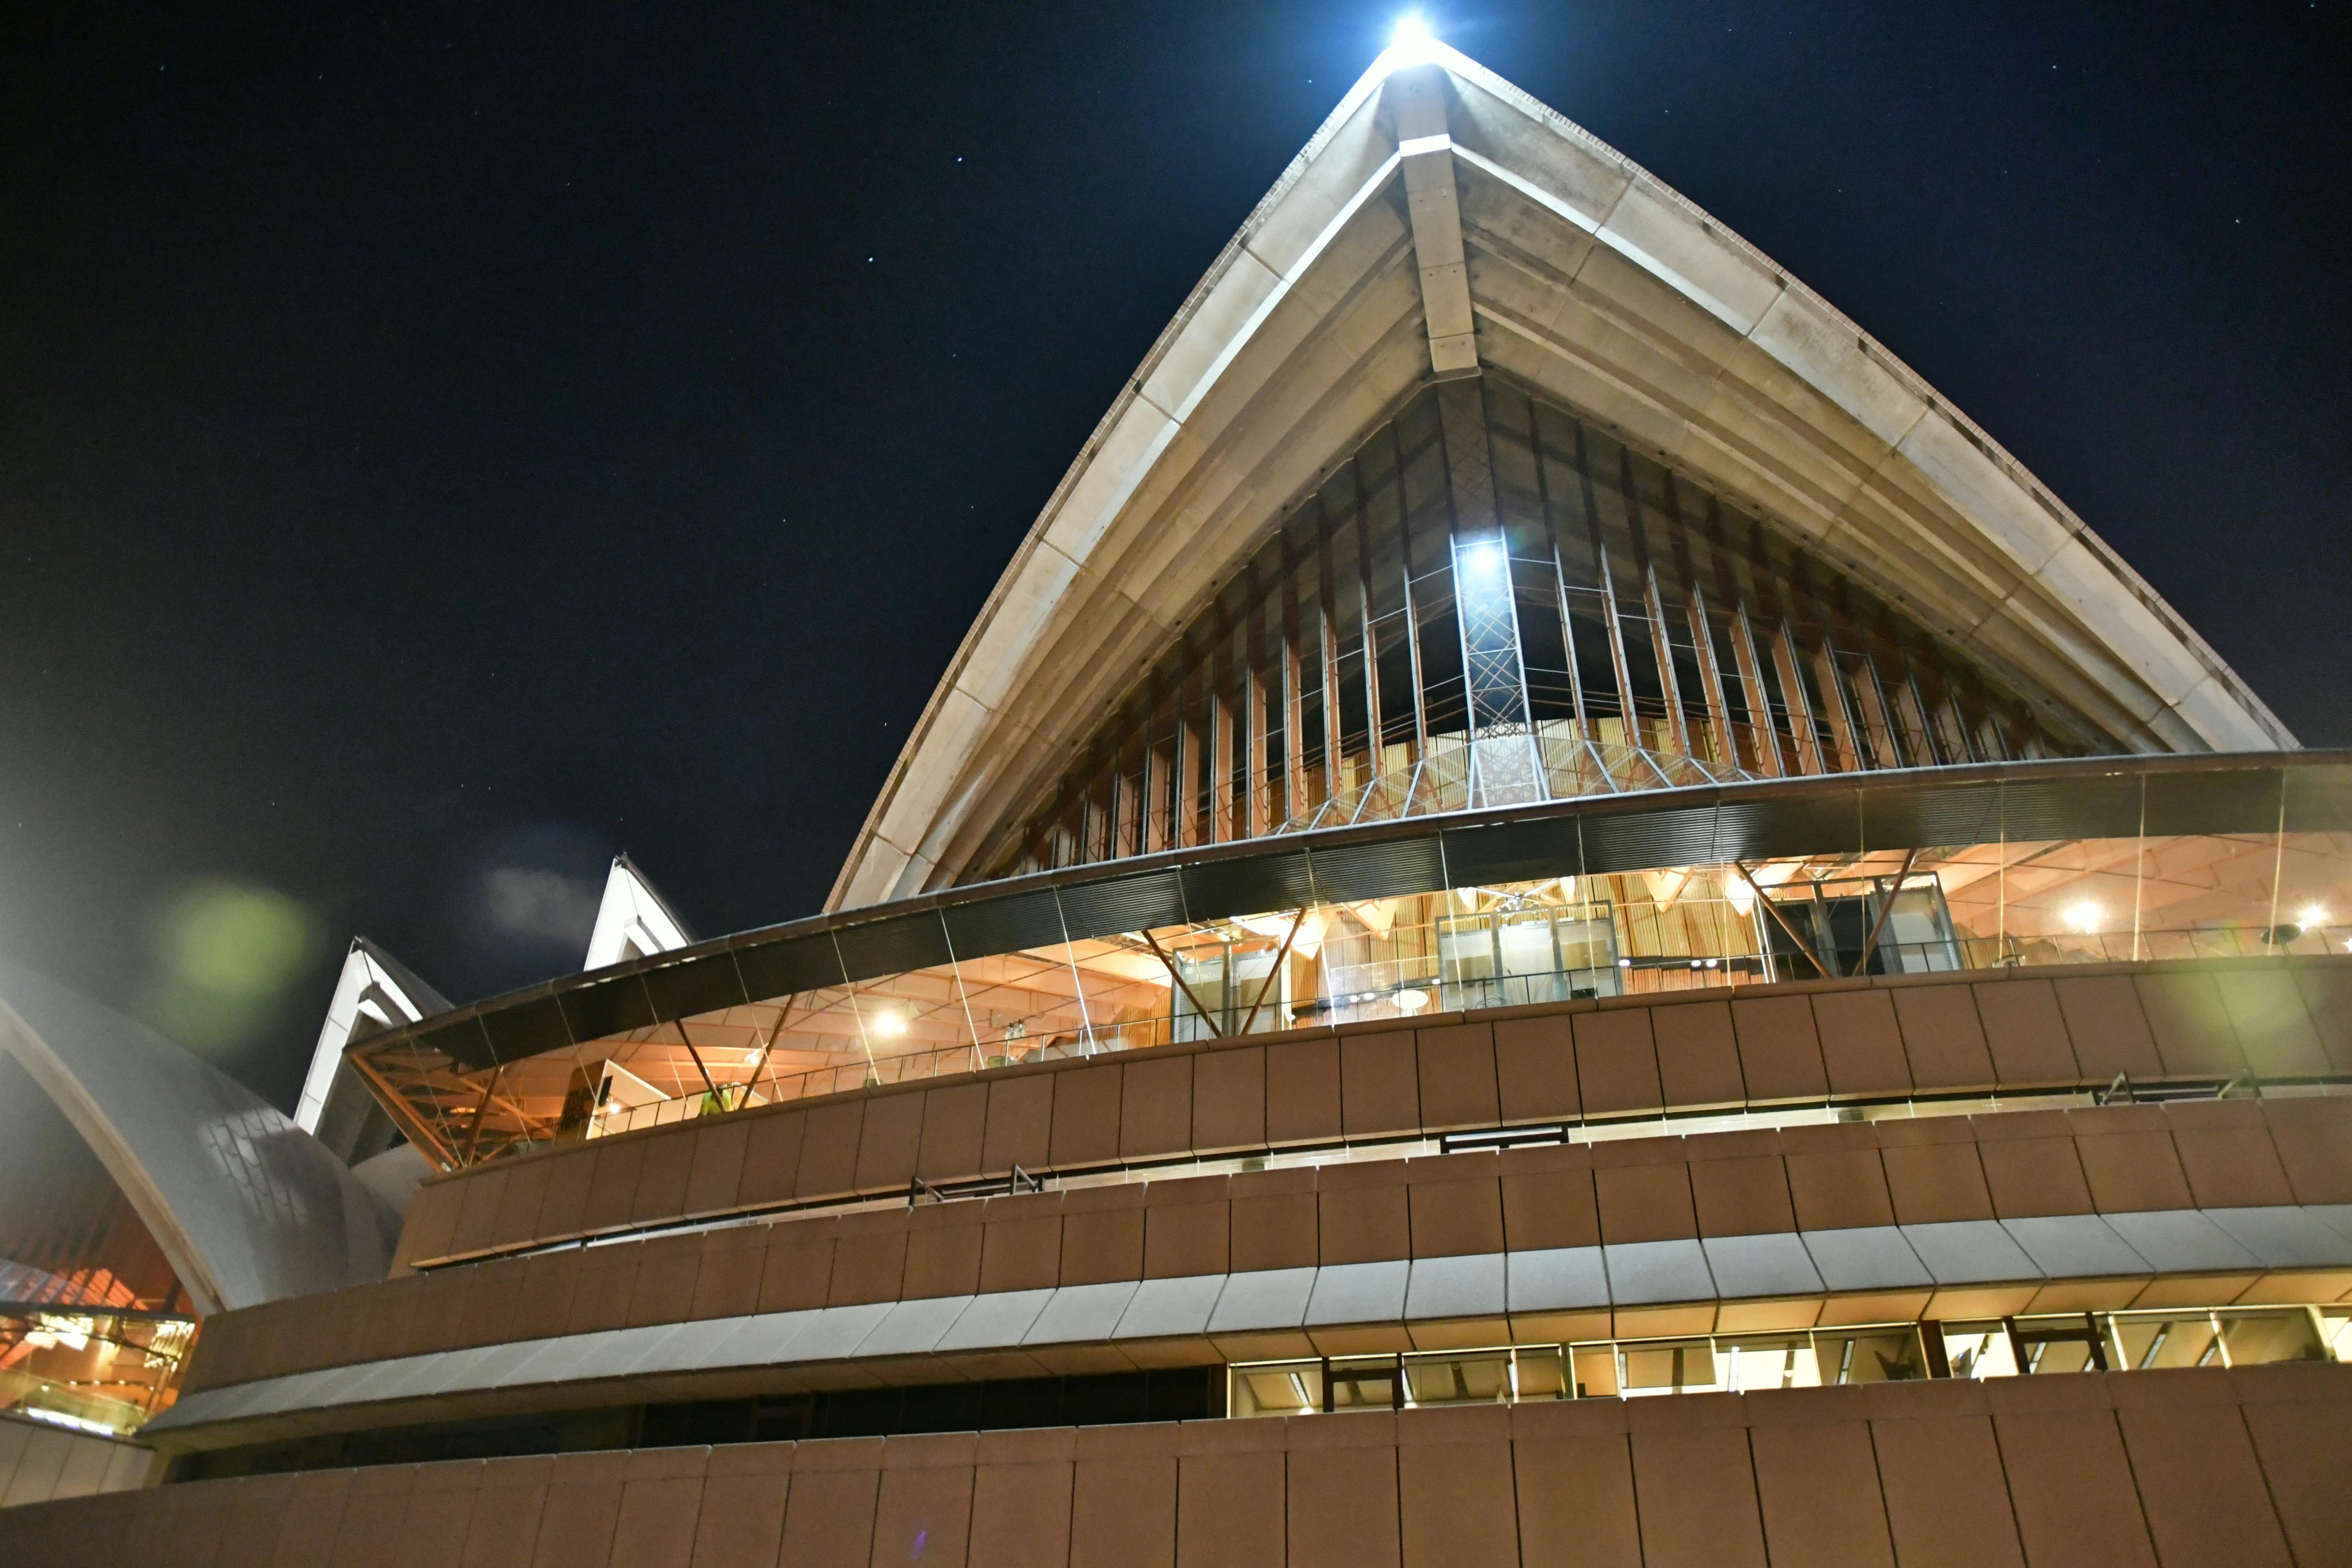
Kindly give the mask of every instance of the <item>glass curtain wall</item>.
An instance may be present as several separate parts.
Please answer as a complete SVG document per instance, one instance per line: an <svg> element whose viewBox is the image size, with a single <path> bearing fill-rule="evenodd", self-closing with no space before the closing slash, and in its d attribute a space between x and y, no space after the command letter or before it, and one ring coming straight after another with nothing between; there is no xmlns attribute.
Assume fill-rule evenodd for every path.
<svg viewBox="0 0 2352 1568"><path fill-rule="evenodd" d="M1581 1398L1636 1398L1694 1393L1742 1393L1949 1377L1968 1379L2188 1366L2240 1366L2339 1360L2352 1345L2352 1325L2340 1307L2294 1306L2047 1313L1978 1321L1882 1323L1763 1333L1611 1340L1236 1363L1228 1367L1228 1414L1236 1418Z"/></svg>
<svg viewBox="0 0 2352 1568"><path fill-rule="evenodd" d="M446 1164L761 1104L1004 1066L1291 1029L1615 995L1816 978L2134 961L2340 953L2352 945L2352 834L2283 832L1981 843L1769 858L1443 888L1072 939L730 1006L476 1070L408 1040L354 1056L415 1118Z"/></svg>
<svg viewBox="0 0 2352 1568"><path fill-rule="evenodd" d="M2122 748L2084 726L2067 734L1910 620L1741 509L1503 379L1490 376L1431 387L1370 437L1282 523L1112 712L1042 805L977 858L970 881L1295 831L1473 807L1723 781L2078 754Z"/></svg>

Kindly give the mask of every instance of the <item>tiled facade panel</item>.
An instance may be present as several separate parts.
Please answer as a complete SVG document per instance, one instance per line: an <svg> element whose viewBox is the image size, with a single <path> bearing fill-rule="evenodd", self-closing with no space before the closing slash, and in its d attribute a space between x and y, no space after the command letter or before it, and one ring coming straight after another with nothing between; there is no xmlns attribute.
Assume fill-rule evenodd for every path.
<svg viewBox="0 0 2352 1568"><path fill-rule="evenodd" d="M921 1562L928 1568L1508 1568L1564 1563L1707 1568L1796 1563L1968 1568L1988 1565L2326 1564L2346 1562L2352 1514L2341 1458L2352 1445L2352 1369L2287 1365L2073 1375L1197 1423L858 1439L446 1463L186 1484L0 1511L0 1559L61 1568L133 1562L435 1568L460 1563L656 1564L703 1568Z"/></svg>
<svg viewBox="0 0 2352 1568"><path fill-rule="evenodd" d="M2329 1096L1917 1118L1550 1145L1403 1160L1347 1162L779 1220L471 1264L215 1317L205 1328L187 1384L189 1392L359 1361L647 1323L987 1292L1455 1256L2092 1214L2352 1203L2352 1097ZM2216 1282L2188 1280L2210 1302Z"/></svg>
<svg viewBox="0 0 2352 1568"><path fill-rule="evenodd" d="M909 1087L683 1123L482 1168L428 1184L415 1197L399 1253L404 1267L715 1215L904 1190L915 1175L935 1184L1170 1157L1392 1137L1447 1130L1693 1110L2105 1085L2121 1070L2137 1080L2352 1075L2352 960L2197 968L2112 965L2021 977L1810 983L1717 993L1668 993L1436 1020L1423 1028L1313 1031L1017 1068L929 1088Z"/></svg>

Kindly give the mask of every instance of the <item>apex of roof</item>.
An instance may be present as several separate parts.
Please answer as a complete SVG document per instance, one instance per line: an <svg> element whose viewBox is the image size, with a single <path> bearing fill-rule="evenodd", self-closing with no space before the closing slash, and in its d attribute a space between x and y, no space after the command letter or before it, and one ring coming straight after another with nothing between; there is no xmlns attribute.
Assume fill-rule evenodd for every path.
<svg viewBox="0 0 2352 1568"><path fill-rule="evenodd" d="M2122 748L2143 752L2268 750L2295 745L2293 735L2177 613L2021 464L1880 343L1764 255L1631 159L1443 43L1418 41L1382 53L1252 211L1128 382L1054 492L961 646L877 800L828 900L828 908L863 907L956 880L993 830L1062 768L1095 722L1266 531L1377 422L1429 379L1499 370L1608 426L1620 438L1747 502L1982 663L2064 703Z"/></svg>

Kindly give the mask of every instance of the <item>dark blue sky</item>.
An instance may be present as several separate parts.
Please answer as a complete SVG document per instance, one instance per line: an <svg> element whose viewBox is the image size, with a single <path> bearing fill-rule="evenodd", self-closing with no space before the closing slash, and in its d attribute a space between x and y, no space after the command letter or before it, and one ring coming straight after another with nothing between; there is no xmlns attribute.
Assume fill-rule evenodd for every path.
<svg viewBox="0 0 2352 1568"><path fill-rule="evenodd" d="M365 931L459 1000L576 965L561 898L503 923L482 901L488 870L522 865L585 884L626 848L705 935L812 912L937 674L1066 465L1191 284L1388 35L1388 6L609 7L583 2L520 18L477 7L12 8L0 24L0 951L152 1016L171 986L193 886L275 889L309 924L216 1050L248 1082L289 1105L342 942ZM2168 596L2310 743L2352 743L2342 699L2351 566L2350 27L2342 5L1428 5L1439 34L1646 164L1836 302L2015 451Z"/></svg>

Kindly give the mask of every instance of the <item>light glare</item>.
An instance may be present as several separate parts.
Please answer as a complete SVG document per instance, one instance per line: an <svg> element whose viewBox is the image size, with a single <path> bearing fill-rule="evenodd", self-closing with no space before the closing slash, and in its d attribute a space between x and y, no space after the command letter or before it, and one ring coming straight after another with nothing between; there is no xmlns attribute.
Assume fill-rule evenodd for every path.
<svg viewBox="0 0 2352 1568"><path fill-rule="evenodd" d="M2070 929L2081 934L2093 934L2099 931L2103 919L2103 910L2095 903L2084 901L2071 906L2065 912L2065 920Z"/></svg>
<svg viewBox="0 0 2352 1568"><path fill-rule="evenodd" d="M1433 57L1435 40L1426 23L1418 12L1408 12L1399 17L1392 29L1390 50L1400 64L1423 64Z"/></svg>

